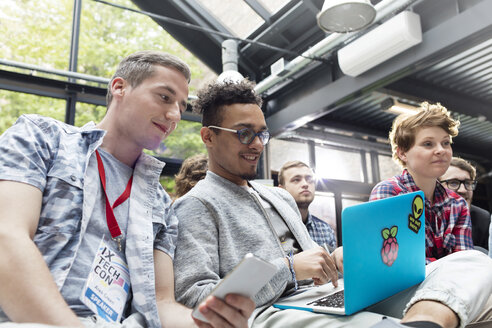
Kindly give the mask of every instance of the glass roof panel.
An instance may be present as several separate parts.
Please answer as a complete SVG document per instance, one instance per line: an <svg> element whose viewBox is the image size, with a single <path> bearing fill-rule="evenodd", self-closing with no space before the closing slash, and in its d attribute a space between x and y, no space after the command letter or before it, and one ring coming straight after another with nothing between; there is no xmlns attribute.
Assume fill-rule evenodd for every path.
<svg viewBox="0 0 492 328"><path fill-rule="evenodd" d="M199 0L200 4L209 11L209 13L219 20L226 27L237 36L241 38L245 38L262 25L264 21L249 5L242 0L230 0L226 1L220 0Z"/></svg>
<svg viewBox="0 0 492 328"><path fill-rule="evenodd" d="M274 14L279 10L285 6L286 4L290 2L290 0L257 0L259 3L273 15Z"/></svg>

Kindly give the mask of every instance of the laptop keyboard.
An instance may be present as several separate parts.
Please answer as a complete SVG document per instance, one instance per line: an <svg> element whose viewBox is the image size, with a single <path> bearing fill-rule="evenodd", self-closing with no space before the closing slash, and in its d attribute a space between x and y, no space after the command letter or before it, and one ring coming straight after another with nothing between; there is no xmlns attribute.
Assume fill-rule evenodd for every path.
<svg viewBox="0 0 492 328"><path fill-rule="evenodd" d="M307 304L307 305L318 306L332 307L339 308L343 308L344 306L344 289L333 294L331 294L327 296L325 296Z"/></svg>

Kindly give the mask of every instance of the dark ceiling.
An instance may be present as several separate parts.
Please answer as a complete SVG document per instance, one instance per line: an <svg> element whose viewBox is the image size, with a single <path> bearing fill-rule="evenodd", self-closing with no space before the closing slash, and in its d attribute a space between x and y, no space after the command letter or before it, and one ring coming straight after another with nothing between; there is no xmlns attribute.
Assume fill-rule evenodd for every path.
<svg viewBox="0 0 492 328"><path fill-rule="evenodd" d="M386 137L395 115L381 110L381 102L390 96L414 103L422 101L440 102L461 120L460 134L455 140L454 153L473 160L488 171L492 169L492 9L491 0L470 0L372 1L377 11L376 21L365 31L349 34L326 34L317 26L316 16L323 4L322 0L289 1L277 12L269 13L259 0L244 0L262 19L263 24L246 37L255 42L239 41L239 72L255 81L265 100L265 111L269 128L278 138L313 138L320 140L345 136L345 142L373 142L377 147ZM356 77L345 76L338 67L337 50L403 10L410 10L420 15L423 39L421 43ZM153 17L165 29L213 70L218 73L222 72L221 43L231 31L214 11L209 11L199 0L132 0L141 10L218 31L221 35L195 30ZM270 66L281 58L298 66L281 77L271 76ZM271 45L286 50L270 49L253 42ZM316 59L298 57L303 52ZM327 46L319 47L329 39L334 41Z"/></svg>

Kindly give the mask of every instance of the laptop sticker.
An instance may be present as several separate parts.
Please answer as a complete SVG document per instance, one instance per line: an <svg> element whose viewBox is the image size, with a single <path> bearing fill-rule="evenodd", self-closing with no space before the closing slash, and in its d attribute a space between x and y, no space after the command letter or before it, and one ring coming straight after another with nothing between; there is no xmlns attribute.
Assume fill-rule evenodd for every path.
<svg viewBox="0 0 492 328"><path fill-rule="evenodd" d="M383 239L383 246L381 250L381 254L384 265L391 266L397 258L399 246L396 237L398 230L397 226L394 226L390 228L384 228L381 232Z"/></svg>
<svg viewBox="0 0 492 328"><path fill-rule="evenodd" d="M420 195L416 195L413 200L412 205L412 214L409 214L408 221L408 228L417 234L421 227L421 222L419 219L422 215L423 214L424 202L421 196Z"/></svg>

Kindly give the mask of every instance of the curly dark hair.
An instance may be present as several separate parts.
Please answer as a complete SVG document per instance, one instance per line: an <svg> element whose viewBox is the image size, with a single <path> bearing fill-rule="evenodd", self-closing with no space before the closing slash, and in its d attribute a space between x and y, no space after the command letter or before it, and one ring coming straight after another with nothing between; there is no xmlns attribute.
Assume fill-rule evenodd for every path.
<svg viewBox="0 0 492 328"><path fill-rule="evenodd" d="M199 154L189 157L184 160L178 173L175 177L176 191L176 198L182 197L184 195L196 185L198 181L202 180L205 176L208 169L208 157L204 154Z"/></svg>
<svg viewBox="0 0 492 328"><path fill-rule="evenodd" d="M262 99L254 90L254 83L246 79L239 82L235 82L229 81L212 83L202 89L198 93L198 98L193 105L193 111L202 115L202 126L208 126L213 125L220 126L222 119L221 113L224 108L223 105L242 104L255 104L261 107L262 103Z"/></svg>

